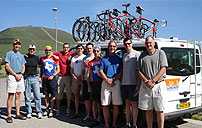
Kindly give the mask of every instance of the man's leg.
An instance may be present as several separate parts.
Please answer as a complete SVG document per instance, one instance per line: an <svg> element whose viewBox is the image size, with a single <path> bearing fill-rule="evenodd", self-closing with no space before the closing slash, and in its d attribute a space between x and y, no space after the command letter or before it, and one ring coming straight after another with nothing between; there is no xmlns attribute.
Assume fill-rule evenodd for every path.
<svg viewBox="0 0 202 128"><path fill-rule="evenodd" d="M146 116L147 128L152 128L153 122L153 110L146 110L145 112Z"/></svg>
<svg viewBox="0 0 202 128"><path fill-rule="evenodd" d="M91 114L92 110L91 112L92 108L92 104L90 100L85 100L84 103L85 103L86 117L85 116L84 120L89 120L87 119L91 118Z"/></svg>
<svg viewBox="0 0 202 128"><path fill-rule="evenodd" d="M113 125L112 123L113 127L116 127L116 124L118 116L119 110L119 106L117 105L113 105Z"/></svg>
<svg viewBox="0 0 202 128"><path fill-rule="evenodd" d="M27 111L27 115L28 113L31 118L32 111L31 104L32 97L31 96L31 85L29 83L29 79L26 79L25 84L25 102Z"/></svg>
<svg viewBox="0 0 202 128"><path fill-rule="evenodd" d="M21 92L17 92L15 93L15 97L16 111L16 115L20 115L20 104Z"/></svg>
<svg viewBox="0 0 202 128"><path fill-rule="evenodd" d="M36 82L32 84L32 87L33 91L32 89L34 96L35 104L37 113L40 114L38 113L42 113L42 111L41 107L42 109L41 104L41 97L40 88L38 80L38 78L34 78L37 79L34 81Z"/></svg>
<svg viewBox="0 0 202 128"><path fill-rule="evenodd" d="M75 99L75 114L79 114L79 102L80 96L79 91L77 94L76 92Z"/></svg>
<svg viewBox="0 0 202 128"><path fill-rule="evenodd" d="M156 111L157 116L157 120L158 128L164 128L164 112L162 111Z"/></svg>
<svg viewBox="0 0 202 128"><path fill-rule="evenodd" d="M66 88L66 92L67 106L66 112L68 115L71 111L70 110L71 100L72 96L71 85L71 76L67 76L66 79L66 84L65 82Z"/></svg>
<svg viewBox="0 0 202 128"><path fill-rule="evenodd" d="M109 112L109 107L107 106L103 106L103 113L105 124L105 128L109 128L109 115L110 117Z"/></svg>
<svg viewBox="0 0 202 128"><path fill-rule="evenodd" d="M129 125L130 123L131 117L130 114L131 116L130 112L131 114L130 107L130 103L128 99L125 99L125 105L126 115L125 113L126 119L126 125Z"/></svg>
<svg viewBox="0 0 202 128"><path fill-rule="evenodd" d="M136 127L138 125L136 125L138 114L138 103L134 101L131 101L132 107L132 114L133 122L133 126Z"/></svg>
<svg viewBox="0 0 202 128"><path fill-rule="evenodd" d="M11 113L13 104L13 101L14 93L8 93L7 104L7 116L10 117L11 117Z"/></svg>
<svg viewBox="0 0 202 128"><path fill-rule="evenodd" d="M57 91L58 89L57 93L56 98L56 107L57 111L56 114L59 114L61 102L62 94L63 96L64 87L64 83L63 82L64 78L60 76L58 79L57 83L58 83Z"/></svg>

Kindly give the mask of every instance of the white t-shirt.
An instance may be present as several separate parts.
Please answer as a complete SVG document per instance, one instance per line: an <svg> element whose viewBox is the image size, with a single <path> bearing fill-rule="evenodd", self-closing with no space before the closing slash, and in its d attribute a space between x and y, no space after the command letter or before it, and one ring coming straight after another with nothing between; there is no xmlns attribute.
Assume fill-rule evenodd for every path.
<svg viewBox="0 0 202 128"><path fill-rule="evenodd" d="M78 55L74 56L71 61L71 68L73 68L73 73L77 76L83 75L82 74L83 69L84 71L84 66L83 59L86 55L83 54L79 56Z"/></svg>

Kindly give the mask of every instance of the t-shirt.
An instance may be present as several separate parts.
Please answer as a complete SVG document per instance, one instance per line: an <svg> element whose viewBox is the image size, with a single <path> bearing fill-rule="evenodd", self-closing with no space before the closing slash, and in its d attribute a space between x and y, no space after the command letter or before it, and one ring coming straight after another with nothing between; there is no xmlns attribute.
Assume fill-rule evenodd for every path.
<svg viewBox="0 0 202 128"><path fill-rule="evenodd" d="M153 79L153 78L159 71L161 67L167 67L168 65L168 64L165 52L162 50L160 50L156 49L155 53L153 55L149 55L147 51L145 51L140 55L139 60L139 69L147 78L152 79ZM162 80L165 75L165 74L161 76L160 80Z"/></svg>
<svg viewBox="0 0 202 128"><path fill-rule="evenodd" d="M53 76L55 74L57 66L59 65L59 59L54 56L52 56L49 58L45 57L47 56L42 56L44 57L41 57L40 61L42 65L42 75L46 76L47 77Z"/></svg>
<svg viewBox="0 0 202 128"><path fill-rule="evenodd" d="M77 55L73 57L72 56L71 64L71 68L73 68L73 73L77 76L83 75L82 74L83 69L84 71L84 66L83 59L86 55L83 54L79 56Z"/></svg>
<svg viewBox="0 0 202 128"><path fill-rule="evenodd" d="M25 56L24 56L27 63L25 65L25 71L24 75L26 76L31 75L37 75L38 74L38 70L37 70L39 62L39 57L35 55L26 54Z"/></svg>
<svg viewBox="0 0 202 128"><path fill-rule="evenodd" d="M71 61L70 63L71 58L74 54L75 53L71 51L66 54L65 55L63 51L59 51L61 52L56 52L53 54L59 57L59 61L60 71L59 75L64 76L70 75L70 65Z"/></svg>
<svg viewBox="0 0 202 128"><path fill-rule="evenodd" d="M100 67L101 59L95 60L97 59L94 59L90 61L89 64L91 68L92 76L92 80L95 81L101 80L101 79L98 75L98 74Z"/></svg>
<svg viewBox="0 0 202 128"><path fill-rule="evenodd" d="M19 73L22 72L23 65L27 62L26 61L24 57L24 55L23 55L18 51L19 52L14 52L13 50L6 53L6 55L5 62L9 64L11 68L15 73Z"/></svg>
<svg viewBox="0 0 202 128"><path fill-rule="evenodd" d="M133 50L129 53L125 53L123 57L123 72L122 85L137 85L138 68L138 59L140 55L140 52Z"/></svg>
<svg viewBox="0 0 202 128"><path fill-rule="evenodd" d="M106 55L106 56L102 58L100 66L100 70L103 70L106 75L108 78L112 78L119 74L121 72L122 66L122 61L120 57L115 54L113 55Z"/></svg>

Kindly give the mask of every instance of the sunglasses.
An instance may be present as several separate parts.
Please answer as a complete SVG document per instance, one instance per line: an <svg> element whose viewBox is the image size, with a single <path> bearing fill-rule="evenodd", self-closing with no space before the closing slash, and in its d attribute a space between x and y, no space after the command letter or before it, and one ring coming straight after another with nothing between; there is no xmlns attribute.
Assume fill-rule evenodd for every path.
<svg viewBox="0 0 202 128"><path fill-rule="evenodd" d="M99 50L94 50L94 52L99 53L101 51Z"/></svg>
<svg viewBox="0 0 202 128"><path fill-rule="evenodd" d="M48 50L44 50L47 51L53 51L50 49Z"/></svg>
<svg viewBox="0 0 202 128"><path fill-rule="evenodd" d="M33 48L29 48L29 50L31 50L35 51L35 49Z"/></svg>
<svg viewBox="0 0 202 128"><path fill-rule="evenodd" d="M125 47L127 45L131 45L131 43L124 43Z"/></svg>

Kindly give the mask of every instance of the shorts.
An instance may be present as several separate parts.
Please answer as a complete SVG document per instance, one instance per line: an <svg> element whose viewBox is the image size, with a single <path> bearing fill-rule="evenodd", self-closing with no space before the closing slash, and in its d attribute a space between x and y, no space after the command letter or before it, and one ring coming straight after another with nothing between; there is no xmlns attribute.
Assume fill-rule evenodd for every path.
<svg viewBox="0 0 202 128"><path fill-rule="evenodd" d="M157 84L151 89L146 86L144 82L141 83L141 85L139 93L139 97L138 108L139 108L143 110L152 110L154 109L156 111L164 111L165 107L166 98L163 96L166 96L166 86L165 81L163 81Z"/></svg>
<svg viewBox="0 0 202 128"><path fill-rule="evenodd" d="M91 96L91 86L90 88L91 85L89 81L89 84L87 80L83 80L82 83L82 92L81 99L85 101L86 100L90 100Z"/></svg>
<svg viewBox="0 0 202 128"><path fill-rule="evenodd" d="M122 85L121 88L121 93L123 98L128 100L137 102L138 100L138 96L139 98L138 92L136 92L136 85Z"/></svg>
<svg viewBox="0 0 202 128"><path fill-rule="evenodd" d="M44 95L49 96L50 93L51 95L51 97L55 97L57 93L57 89L58 83L57 85L57 80L55 77L51 80L42 80L42 88Z"/></svg>
<svg viewBox="0 0 202 128"><path fill-rule="evenodd" d="M91 99L94 101L100 102L101 96L101 87L102 81L92 81L91 83L90 81L92 91L91 94Z"/></svg>
<svg viewBox="0 0 202 128"><path fill-rule="evenodd" d="M8 75L7 82L7 92L9 93L24 92L25 90L24 78L22 77L20 81L16 81L15 77L12 75Z"/></svg>
<svg viewBox="0 0 202 128"><path fill-rule="evenodd" d="M113 106L114 105L122 105L122 101L120 89L120 82L121 81L117 80L113 83L115 83L115 85L111 87L109 87L105 81L102 82L101 93L101 104L104 106L109 106L112 101Z"/></svg>
<svg viewBox="0 0 202 128"><path fill-rule="evenodd" d="M58 81L58 86L57 95L58 99L62 99L64 94L65 92L66 94L66 96L69 97L70 96L71 98L71 76L59 76Z"/></svg>
<svg viewBox="0 0 202 128"><path fill-rule="evenodd" d="M81 93L80 92L80 90L82 82L79 80L72 79L71 90L74 95Z"/></svg>

